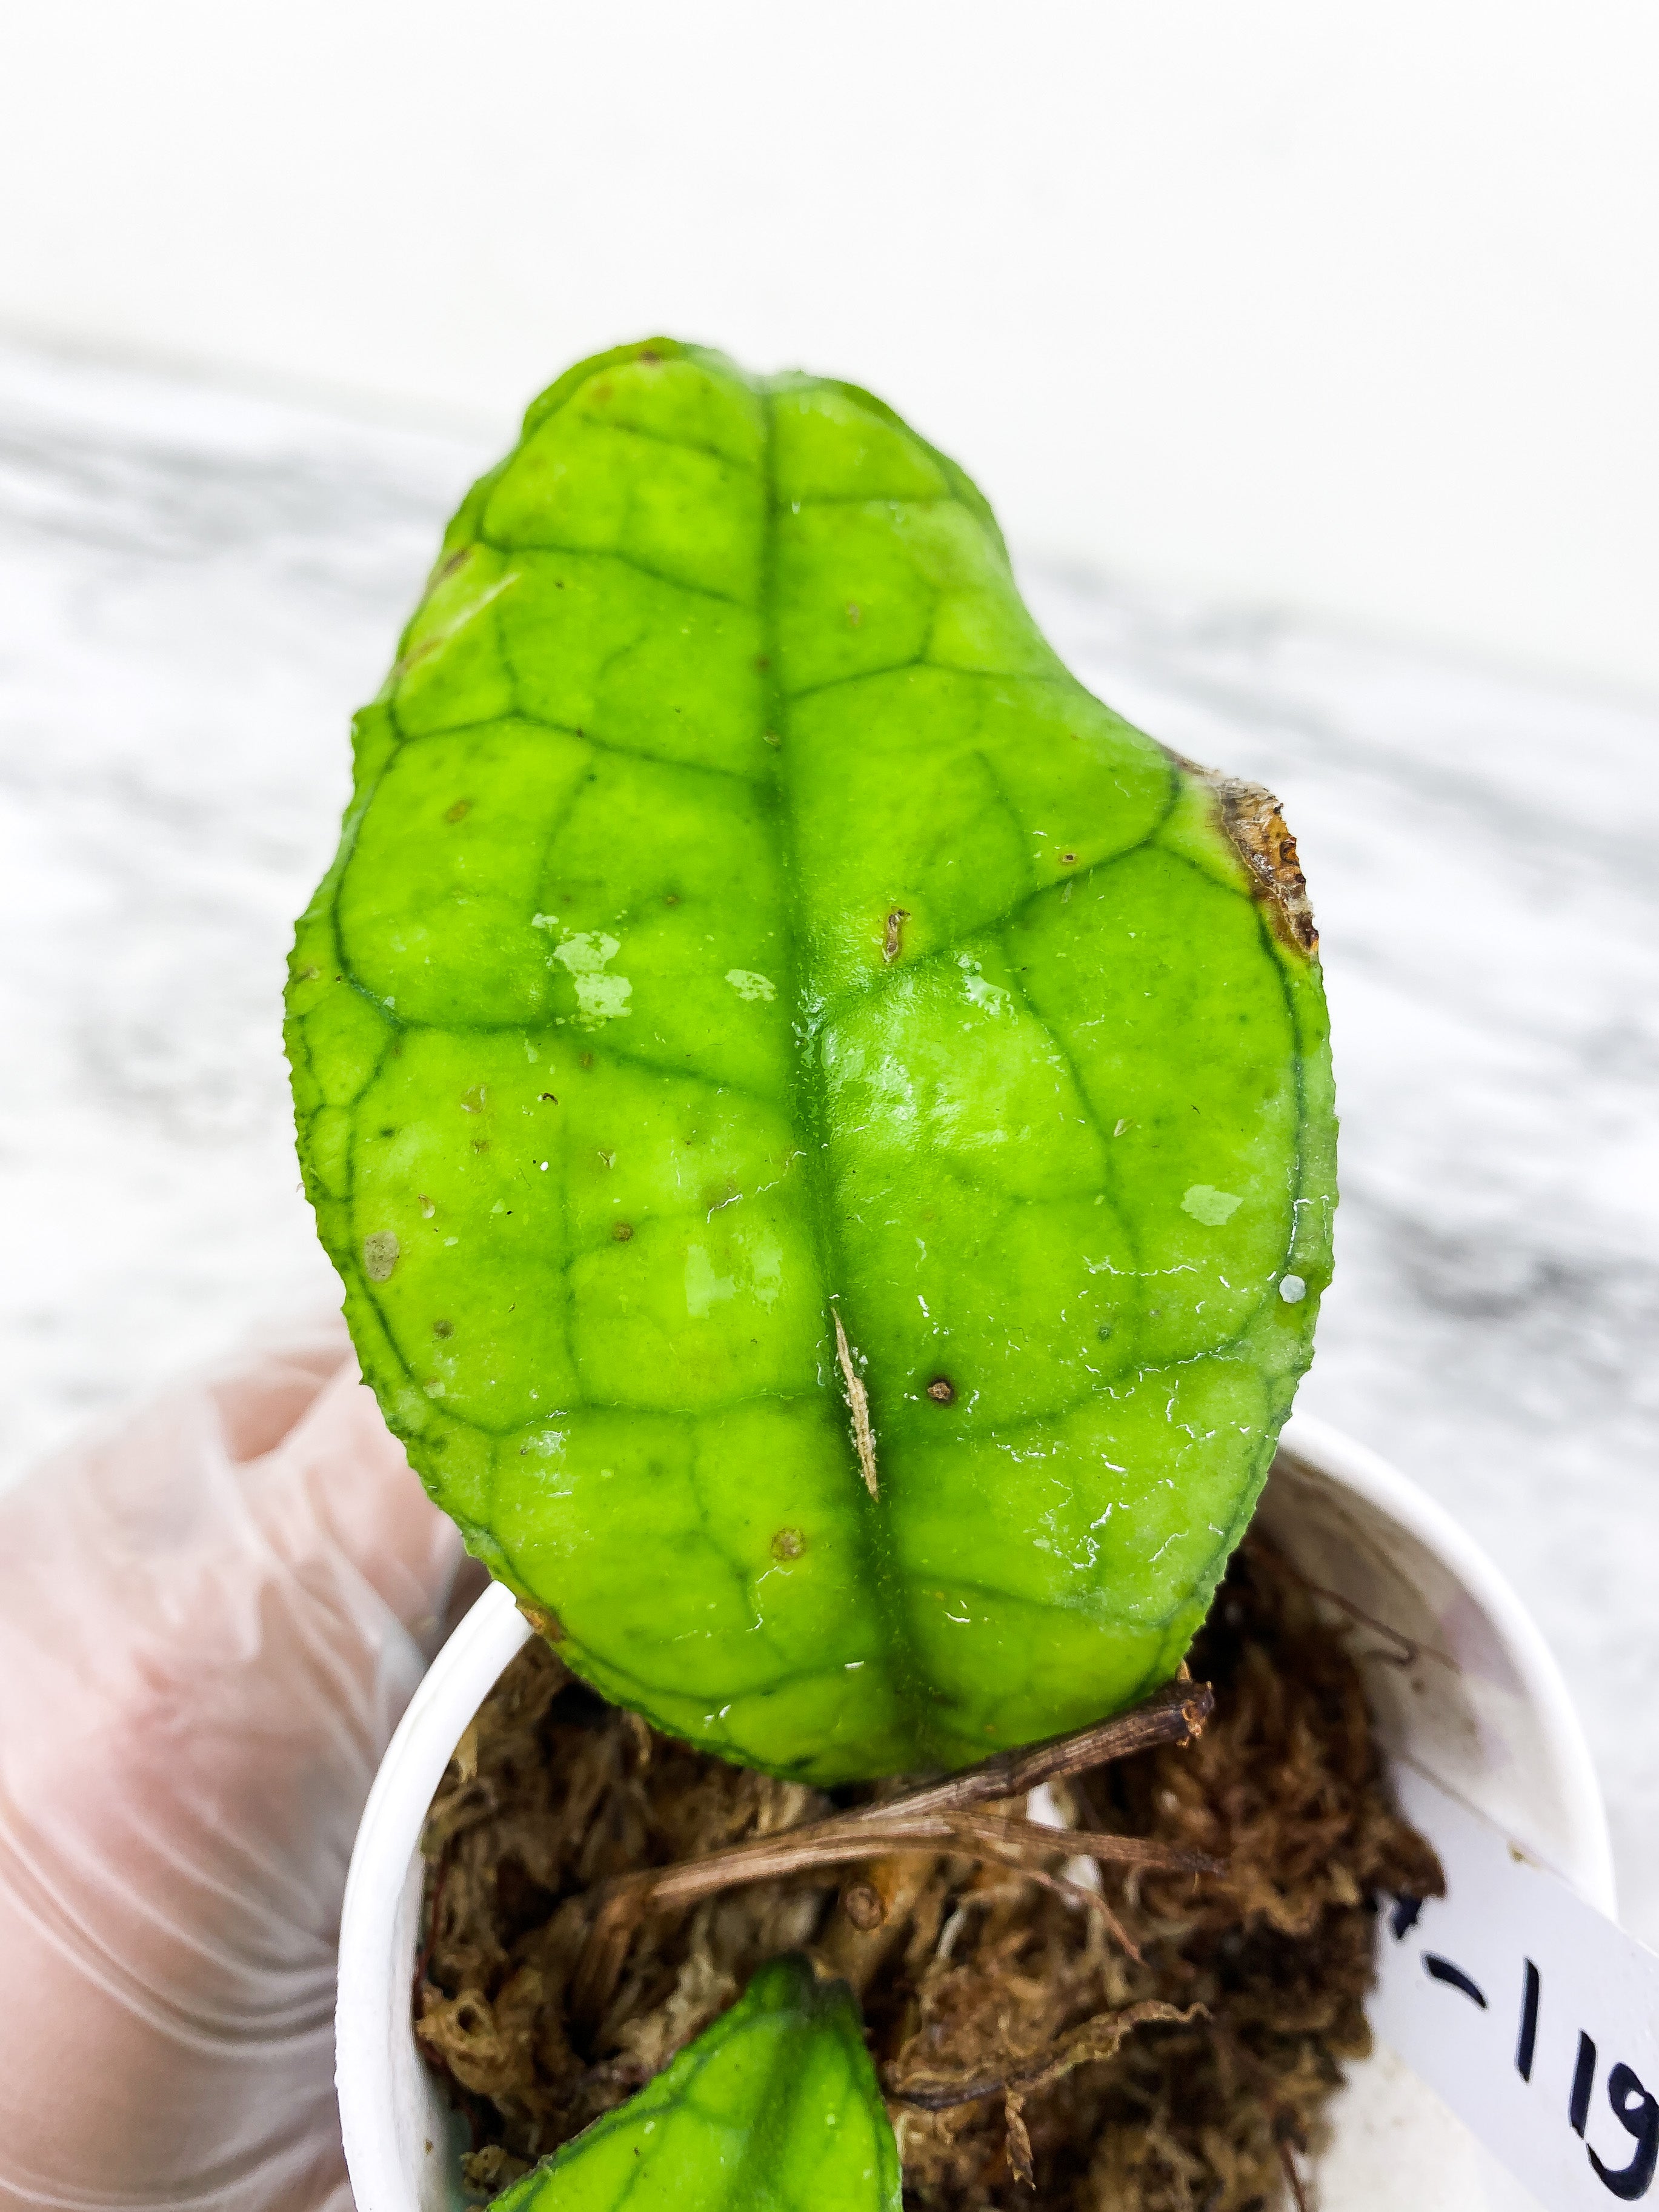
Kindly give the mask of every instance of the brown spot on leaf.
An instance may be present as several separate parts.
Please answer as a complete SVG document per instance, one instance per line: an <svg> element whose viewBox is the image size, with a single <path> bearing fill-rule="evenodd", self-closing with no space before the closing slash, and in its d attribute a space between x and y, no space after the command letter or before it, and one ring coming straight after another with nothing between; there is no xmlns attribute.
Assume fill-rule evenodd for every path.
<svg viewBox="0 0 1659 2212"><path fill-rule="evenodd" d="M441 1339L448 1339L453 1336L453 1322L447 1319L438 1319L433 1324L433 1334Z"/></svg>
<svg viewBox="0 0 1659 2212"><path fill-rule="evenodd" d="M908 910L896 907L886 915L883 951L884 960L890 964L898 958L902 949L902 926L910 917Z"/></svg>
<svg viewBox="0 0 1659 2212"><path fill-rule="evenodd" d="M781 1560L791 1559L799 1557L805 1549L805 1537L799 1529L786 1527L778 1530L771 1540L770 1549L774 1557Z"/></svg>
<svg viewBox="0 0 1659 2212"><path fill-rule="evenodd" d="M613 1240L621 1243L630 1242L635 1233L632 1225L625 1222L617 1222L613 1224L611 1234Z"/></svg>
<svg viewBox="0 0 1659 2212"><path fill-rule="evenodd" d="M462 799L456 801L446 811L445 818L447 823L455 823L465 818L471 810L471 801Z"/></svg>
<svg viewBox="0 0 1659 2212"><path fill-rule="evenodd" d="M933 1379L927 1386L926 1395L937 1404L948 1405L955 1402L957 1393L954 1384L946 1377L940 1376Z"/></svg>
<svg viewBox="0 0 1659 2212"><path fill-rule="evenodd" d="M550 1609L538 1607L520 1601L519 1610L535 1632L548 1642L556 1644L565 1641L566 1632L556 1613Z"/></svg>

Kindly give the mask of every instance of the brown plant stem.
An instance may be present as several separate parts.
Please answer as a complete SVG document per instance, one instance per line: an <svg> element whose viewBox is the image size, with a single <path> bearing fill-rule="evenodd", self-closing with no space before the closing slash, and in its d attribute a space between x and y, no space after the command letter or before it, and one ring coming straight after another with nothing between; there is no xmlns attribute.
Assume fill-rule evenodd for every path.
<svg viewBox="0 0 1659 2212"><path fill-rule="evenodd" d="M841 1817L852 1820L884 1818L896 1810L908 1814L957 1809L999 1799L1023 1796L1046 1781L1066 1777L1164 1743L1189 1741L1199 1735L1213 1711L1214 1698L1209 1685L1178 1680L1164 1686L1131 1711L1030 1747L994 1753L977 1764L937 1782L918 1785L884 1804L872 1804Z"/></svg>
<svg viewBox="0 0 1659 2212"><path fill-rule="evenodd" d="M1112 2056L1127 2033L1149 2021L1186 2025L1206 2010L1198 2004L1182 2010L1159 2001L1143 2001L1112 2013L1096 2015L1063 2038L1050 2059L1011 2072L957 2078L917 2075L906 2079L896 2078L890 2069L884 2084L884 2094L894 2100L931 2112L945 2111L991 2096L1015 2093L1026 2096L1087 2060Z"/></svg>
<svg viewBox="0 0 1659 2212"><path fill-rule="evenodd" d="M1298 2169L1289 2142L1284 2136L1275 2136L1279 2159L1297 2212L1311 2212L1310 2199Z"/></svg>
<svg viewBox="0 0 1659 2212"><path fill-rule="evenodd" d="M1126 2035L1137 2027L1154 2021L1185 2025L1206 2011L1199 2005L1182 2010L1162 2001L1148 2000L1089 2020L1063 2037L1048 2059L1009 2074L953 2080L913 2076L908 2081L888 2080L885 2086L888 2097L926 2111L940 2112L998 2094L1004 2097L1010 2165L1017 2181L1029 2188L1035 2183L1030 2143L1023 2117L1026 2101L1082 2063L1113 2057ZM1305 2203L1298 2197L1300 2212L1306 2212Z"/></svg>

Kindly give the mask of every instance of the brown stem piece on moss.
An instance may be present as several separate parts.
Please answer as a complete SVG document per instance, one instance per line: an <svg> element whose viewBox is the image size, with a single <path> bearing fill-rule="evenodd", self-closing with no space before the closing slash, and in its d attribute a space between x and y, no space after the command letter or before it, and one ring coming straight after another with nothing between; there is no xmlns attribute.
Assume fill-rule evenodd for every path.
<svg viewBox="0 0 1659 2212"><path fill-rule="evenodd" d="M1024 2117L1024 2103L1079 2065L1115 2056L1127 2034L1140 2025L1155 2022L1186 2024L1206 2012L1198 2004L1182 2010L1160 2001L1148 2000L1088 2020L1063 2037L1049 2059L1010 2075L961 2078L914 2076L908 2081L889 2079L884 2086L890 2099L938 2112L999 2094L1004 2098L1010 2165L1017 2180L1028 2188L1036 2185L1031 2147Z"/></svg>
<svg viewBox="0 0 1659 2212"><path fill-rule="evenodd" d="M1310 2200L1297 2166L1289 2141L1280 2136L1276 2138L1278 2154L1297 2212L1311 2212Z"/></svg>
<svg viewBox="0 0 1659 2212"><path fill-rule="evenodd" d="M943 1781L923 1784L889 1800L664 1868L640 1869L605 1883L570 1986L571 2016L591 2029L597 2025L616 1988L633 1934L646 1912L682 1907L728 1887L896 1852L941 1853L1000 1863L1098 1914L1130 1957L1139 1958L1133 1942L1098 1893L1045 1871L1036 1861L1060 1855L1195 1873L1217 1870L1215 1862L1135 1838L1048 1827L1023 1820L973 1814L973 1807L1024 1794L1042 1782L1091 1768L1152 1744L1188 1740L1200 1729L1214 1703L1207 1685L1170 1684L1132 1711L1040 1745L1000 1753Z"/></svg>
<svg viewBox="0 0 1659 2212"><path fill-rule="evenodd" d="M893 1814L954 1810L1003 1798L1023 1796L1046 1781L1065 1778L1164 1743L1189 1741L1197 1736L1213 1711L1214 1698L1209 1685L1178 1680L1165 1685L1130 1711L1041 1743L998 1753L940 1781L919 1785L884 1803L872 1804L843 1816L848 1820L884 1819Z"/></svg>
<svg viewBox="0 0 1659 2212"><path fill-rule="evenodd" d="M1027 2097L1089 2059L1111 2057L1131 2029L1152 2021L1184 2024L1206 2013L1199 2004L1182 2011L1159 2001L1145 2001L1114 2013L1096 2015L1063 2038L1053 2057L1036 2067L1006 2074L957 2077L917 2075L900 2079L889 2073L883 2085L886 2097L923 2111L940 2112L1012 2091Z"/></svg>

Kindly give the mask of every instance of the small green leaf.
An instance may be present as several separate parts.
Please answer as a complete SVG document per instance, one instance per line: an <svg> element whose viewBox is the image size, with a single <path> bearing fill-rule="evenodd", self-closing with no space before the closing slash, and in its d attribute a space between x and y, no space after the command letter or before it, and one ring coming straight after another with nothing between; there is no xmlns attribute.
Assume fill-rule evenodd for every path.
<svg viewBox="0 0 1659 2212"><path fill-rule="evenodd" d="M789 1956L757 1972L742 1998L628 2104L599 2121L495 2199L494 2212L899 2212L900 2172L896 2143L847 1984L818 1982L805 1959Z"/></svg>

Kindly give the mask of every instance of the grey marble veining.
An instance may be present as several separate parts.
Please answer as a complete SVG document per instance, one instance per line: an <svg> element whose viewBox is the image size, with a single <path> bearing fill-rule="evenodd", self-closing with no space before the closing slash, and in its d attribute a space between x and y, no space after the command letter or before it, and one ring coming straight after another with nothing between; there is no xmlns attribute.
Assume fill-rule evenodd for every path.
<svg viewBox="0 0 1659 2212"><path fill-rule="evenodd" d="M1340 1267L1303 1403L1382 1450L1442 1498L1499 1559L1543 1622L1588 1723L1612 1808L1627 1920L1659 1939L1659 711L1279 620L1146 597L1037 568L1026 580L1049 632L1086 681L1179 750L1272 785L1298 834L1324 940L1344 1117ZM0 353L0 828L7 957L0 963L0 1197L8 1264L0 1280L0 1476L258 1319L336 1295L297 1189L276 1023L289 923L330 854L345 786L345 719L374 690L449 507L487 453L191 385Z"/></svg>

